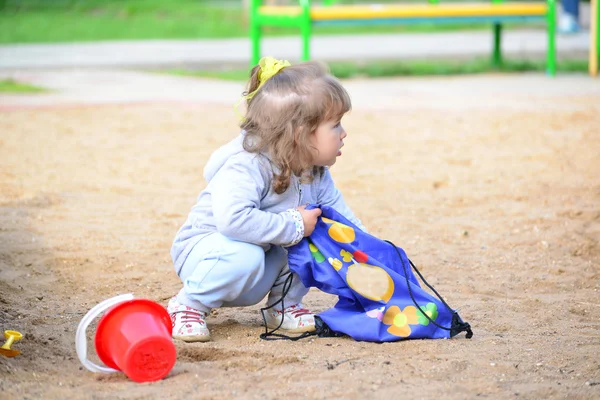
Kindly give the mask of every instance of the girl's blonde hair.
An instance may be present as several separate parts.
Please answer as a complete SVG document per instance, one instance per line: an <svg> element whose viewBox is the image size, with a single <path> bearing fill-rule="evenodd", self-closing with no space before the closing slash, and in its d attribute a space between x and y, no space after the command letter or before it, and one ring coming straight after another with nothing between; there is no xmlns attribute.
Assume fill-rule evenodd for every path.
<svg viewBox="0 0 600 400"><path fill-rule="evenodd" d="M330 74L328 67L324 63L310 61L285 67L260 86L260 75L261 67L257 65L252 69L247 89L247 113L240 127L246 132L243 144L245 150L254 153L266 153L279 171L274 173L273 187L275 192L281 194L289 188L292 173L310 182L316 170L312 162L315 149L311 146L309 138L322 122L339 119L352 108L349 95L338 80Z"/></svg>

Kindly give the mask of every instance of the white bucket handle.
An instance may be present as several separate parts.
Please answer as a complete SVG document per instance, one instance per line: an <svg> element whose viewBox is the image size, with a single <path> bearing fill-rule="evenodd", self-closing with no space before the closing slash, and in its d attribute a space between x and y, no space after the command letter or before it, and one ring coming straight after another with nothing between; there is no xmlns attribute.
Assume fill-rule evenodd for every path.
<svg viewBox="0 0 600 400"><path fill-rule="evenodd" d="M130 293L116 296L105 300L93 307L82 319L79 324L76 334L76 351L80 361L90 372L107 373L120 372L112 368L96 365L87 359L87 336L86 334L87 328L94 319L101 313L111 307L123 302L131 300L135 297Z"/></svg>

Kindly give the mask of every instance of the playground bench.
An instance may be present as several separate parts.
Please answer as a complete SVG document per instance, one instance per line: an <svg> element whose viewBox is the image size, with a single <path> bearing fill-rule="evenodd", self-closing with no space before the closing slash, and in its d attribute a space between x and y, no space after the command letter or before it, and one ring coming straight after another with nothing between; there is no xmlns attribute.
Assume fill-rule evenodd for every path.
<svg viewBox="0 0 600 400"><path fill-rule="evenodd" d="M547 49L546 62L548 75L554 75L556 63L555 32L556 0L534 1L512 1L492 0L488 2L471 3L460 2L439 4L438 0L431 0L427 3L415 4L373 4L353 5L333 4L313 5L310 0L300 0L298 6L276 5L262 5L261 0L251 0L250 17L250 33L252 49L252 63L256 65L261 55L260 49L262 34L262 28L271 26L299 28L302 38L302 60L310 60L310 42L312 27L327 24L343 25L358 24L401 24L431 22L455 22L459 23L474 22L490 22L493 27L493 47L492 60L498 66L502 61L501 43L502 24L508 22L546 21L547 31Z"/></svg>

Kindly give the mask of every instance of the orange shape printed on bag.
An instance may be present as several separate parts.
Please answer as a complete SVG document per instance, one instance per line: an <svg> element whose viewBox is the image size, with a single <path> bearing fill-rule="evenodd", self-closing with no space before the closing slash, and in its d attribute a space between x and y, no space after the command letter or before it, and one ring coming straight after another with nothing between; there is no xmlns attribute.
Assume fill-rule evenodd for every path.
<svg viewBox="0 0 600 400"><path fill-rule="evenodd" d="M343 250L340 254L344 261L351 261L355 264L349 266L346 276L347 283L355 291L366 298L376 301L383 301L387 303L392 296L394 291L394 284L393 280L385 270L379 267L365 263L369 257L361 251L357 251L353 254ZM332 239L339 243L350 243L354 241L356 237L354 228L324 217L321 219L330 226L327 232ZM329 262L335 269L339 271L342 263L337 259L330 259Z"/></svg>
<svg viewBox="0 0 600 400"><path fill-rule="evenodd" d="M356 263L349 266L346 276L347 282L352 289L364 297L376 301L383 301L387 303L392 296L394 291L394 282L388 273L383 269L379 267L364 263Z"/></svg>
<svg viewBox="0 0 600 400"><path fill-rule="evenodd" d="M325 218L321 218L324 222L331 225L328 230L328 233L331 238L337 242L342 243L350 243L354 241L356 236L355 232L353 228L344 224Z"/></svg>

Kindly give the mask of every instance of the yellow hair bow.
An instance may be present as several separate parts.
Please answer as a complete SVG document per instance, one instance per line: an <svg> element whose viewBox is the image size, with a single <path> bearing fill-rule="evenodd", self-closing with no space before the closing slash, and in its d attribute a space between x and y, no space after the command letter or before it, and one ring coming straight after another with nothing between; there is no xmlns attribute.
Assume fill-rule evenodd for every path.
<svg viewBox="0 0 600 400"><path fill-rule="evenodd" d="M254 91L249 93L244 96L236 103L234 107L234 111L242 121L245 118L239 113L238 108L240 104L243 100L247 100L252 99L257 92L263 85L266 81L275 75L284 68L292 65L286 60L278 60L271 56L267 56L260 59L259 62L260 69L258 72L259 85Z"/></svg>
<svg viewBox="0 0 600 400"><path fill-rule="evenodd" d="M290 62L286 60L278 60L271 56L267 56L260 59L259 63L260 69L258 73L259 85L256 90L243 97L246 99L251 99L264 84L266 81L275 75L285 67L291 66Z"/></svg>

